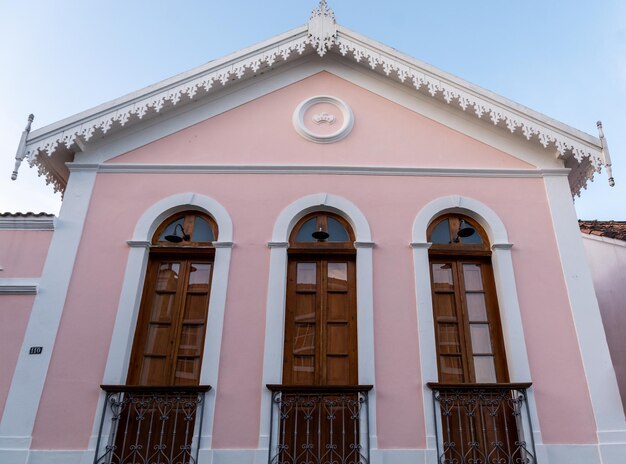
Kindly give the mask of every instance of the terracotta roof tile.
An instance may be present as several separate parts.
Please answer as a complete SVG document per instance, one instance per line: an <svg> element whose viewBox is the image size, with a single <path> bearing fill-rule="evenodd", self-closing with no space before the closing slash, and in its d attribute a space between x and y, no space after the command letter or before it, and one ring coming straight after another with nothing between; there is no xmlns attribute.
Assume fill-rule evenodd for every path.
<svg viewBox="0 0 626 464"><path fill-rule="evenodd" d="M595 220L589 221L583 220L579 220L579 226L582 233L610 238L619 240L626 241L626 221L599 221Z"/></svg>

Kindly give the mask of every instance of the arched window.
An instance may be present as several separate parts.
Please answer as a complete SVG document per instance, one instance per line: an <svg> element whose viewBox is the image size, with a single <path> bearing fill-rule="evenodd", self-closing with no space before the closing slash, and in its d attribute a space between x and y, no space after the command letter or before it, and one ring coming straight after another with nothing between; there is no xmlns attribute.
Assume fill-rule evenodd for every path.
<svg viewBox="0 0 626 464"><path fill-rule="evenodd" d="M455 214L448 214L437 218L428 228L428 239L432 244L429 254L439 378L441 383L505 383L509 380L492 269L488 237L480 225L471 218Z"/></svg>
<svg viewBox="0 0 626 464"><path fill-rule="evenodd" d="M283 372L283 385L356 385L358 381L356 308L356 284L354 234L349 224L340 216L324 212L316 212L303 217L295 226L290 236L289 249L285 328L285 338Z"/></svg>
<svg viewBox="0 0 626 464"><path fill-rule="evenodd" d="M188 211L175 214L164 221L157 229L153 237L149 260L127 379L127 385L161 386L176 385L199 385L213 266L214 251L211 242L216 240L218 232L216 224L208 215L195 211Z"/></svg>

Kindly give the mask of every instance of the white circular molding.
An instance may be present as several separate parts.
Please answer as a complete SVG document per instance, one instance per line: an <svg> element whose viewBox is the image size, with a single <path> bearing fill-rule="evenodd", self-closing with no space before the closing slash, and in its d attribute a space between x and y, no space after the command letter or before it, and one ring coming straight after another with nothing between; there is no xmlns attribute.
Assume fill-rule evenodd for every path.
<svg viewBox="0 0 626 464"><path fill-rule="evenodd" d="M296 131L307 140L318 143L334 143L346 137L352 129L354 124L354 117L351 108L343 101L335 97L329 96L315 96L307 99L298 105L294 112L292 120ZM307 112L316 105L329 104L338 110L341 116L341 125L336 131L329 133L321 132L317 132L309 128L305 119ZM311 121L317 125L327 124L332 127L337 121L337 115L326 112L322 112L311 116Z"/></svg>

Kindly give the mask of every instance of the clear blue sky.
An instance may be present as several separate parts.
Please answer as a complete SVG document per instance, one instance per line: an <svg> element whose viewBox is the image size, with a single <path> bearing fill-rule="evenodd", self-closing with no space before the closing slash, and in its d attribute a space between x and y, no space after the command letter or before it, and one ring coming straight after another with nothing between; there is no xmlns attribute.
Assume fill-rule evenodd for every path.
<svg viewBox="0 0 626 464"><path fill-rule="evenodd" d="M26 1L0 0L0 85L4 94L0 108L0 211L58 211L61 199L25 164L16 183L10 180L15 152L28 113L35 113L35 129L306 23L318 0L220 1L109 0L102 2L71 0L40 0ZM426 62L596 136L596 120L602 119L613 159L616 188L610 189L603 171L576 202L579 218L626 220L626 2L621 0L515 1L492 0L423 2L418 1L328 0L340 24Z"/></svg>

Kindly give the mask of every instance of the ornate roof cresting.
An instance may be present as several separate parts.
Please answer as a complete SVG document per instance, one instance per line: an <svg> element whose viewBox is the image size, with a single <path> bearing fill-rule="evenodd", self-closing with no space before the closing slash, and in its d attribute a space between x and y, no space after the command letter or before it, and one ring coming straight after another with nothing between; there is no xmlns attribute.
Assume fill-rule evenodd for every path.
<svg viewBox="0 0 626 464"><path fill-rule="evenodd" d="M321 0L318 7L313 10L308 25L308 35L310 43L314 46L318 54L323 57L330 48L335 44L337 37L337 26L334 13L327 4L325 0Z"/></svg>
<svg viewBox="0 0 626 464"><path fill-rule="evenodd" d="M44 175L55 191L64 191L67 181L64 175L65 164L91 144L99 143L103 138L139 124L159 114L166 113L199 100L236 82L254 78L257 74L295 60L302 56L317 54L325 58L329 55L350 61L412 89L418 94L462 111L476 118L545 148L546 156L555 156L564 160L566 168L570 168L569 183L573 195L579 195L604 165L612 185L611 164L605 137L600 126L598 138L582 132L478 87L365 37L359 35L337 24L334 14L325 1L321 0L310 16L308 24L244 50L214 61L162 82L43 128L30 132L31 118L23 133L17 153L13 178L17 177L17 169L25 158L31 166L37 165L39 175Z"/></svg>

